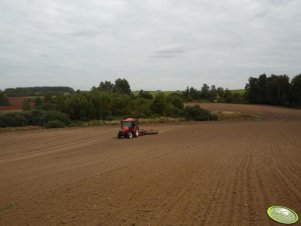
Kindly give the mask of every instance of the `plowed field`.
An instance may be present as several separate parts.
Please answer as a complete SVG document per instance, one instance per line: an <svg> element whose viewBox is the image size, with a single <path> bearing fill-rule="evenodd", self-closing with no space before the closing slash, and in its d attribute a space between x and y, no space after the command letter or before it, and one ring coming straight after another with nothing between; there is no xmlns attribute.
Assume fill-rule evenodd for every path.
<svg viewBox="0 0 301 226"><path fill-rule="evenodd" d="M116 136L117 126L76 128L6 132L0 133L0 225L77 225L81 226L114 225L188 225L204 225L247 226L277 225L266 216L266 208L275 204L288 206L301 215L301 110L261 106L213 104L203 104L205 108L224 111L237 111L254 114L263 115L263 120L223 122L195 122L149 125L142 127L159 129L160 134L156 136L146 136L130 140L126 139L118 140Z"/></svg>

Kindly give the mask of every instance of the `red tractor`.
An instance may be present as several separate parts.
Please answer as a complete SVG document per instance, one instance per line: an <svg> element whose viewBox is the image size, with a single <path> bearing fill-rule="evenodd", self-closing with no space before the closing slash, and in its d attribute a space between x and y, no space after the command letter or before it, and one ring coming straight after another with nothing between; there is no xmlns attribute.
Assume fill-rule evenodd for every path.
<svg viewBox="0 0 301 226"><path fill-rule="evenodd" d="M139 132L138 121L136 119L132 118L127 118L121 121L121 127L118 133L118 138L125 137L129 138L130 140L134 135L134 137L138 137L139 136Z"/></svg>
<svg viewBox="0 0 301 226"><path fill-rule="evenodd" d="M123 137L129 138L130 139L134 137L138 137L140 135L149 135L158 134L158 130L140 130L138 126L138 120L133 118L126 118L121 121L121 127L117 135L117 136L119 139Z"/></svg>

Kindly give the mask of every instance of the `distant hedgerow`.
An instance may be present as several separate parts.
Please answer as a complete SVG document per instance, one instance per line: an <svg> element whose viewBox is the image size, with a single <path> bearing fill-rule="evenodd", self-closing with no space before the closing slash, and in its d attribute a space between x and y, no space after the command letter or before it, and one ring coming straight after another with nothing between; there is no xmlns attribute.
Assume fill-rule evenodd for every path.
<svg viewBox="0 0 301 226"><path fill-rule="evenodd" d="M199 107L198 105L193 105L195 106L186 106L184 110L184 118L187 120L202 121L217 120L217 116L212 114L208 111Z"/></svg>

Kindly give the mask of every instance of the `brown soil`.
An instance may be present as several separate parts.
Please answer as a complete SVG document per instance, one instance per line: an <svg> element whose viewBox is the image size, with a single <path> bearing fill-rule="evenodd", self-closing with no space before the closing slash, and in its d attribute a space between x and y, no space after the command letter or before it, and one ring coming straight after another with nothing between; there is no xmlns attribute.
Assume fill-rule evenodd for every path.
<svg viewBox="0 0 301 226"><path fill-rule="evenodd" d="M31 100L30 101L30 105L32 110L35 106L35 103L33 99L34 98L22 97L10 97L8 98L9 104L9 106L0 106L0 112L18 111L22 110L22 106L24 101L27 99Z"/></svg>
<svg viewBox="0 0 301 226"><path fill-rule="evenodd" d="M274 204L288 206L301 214L301 111L289 109L262 106L211 104L201 106L216 110L239 111L265 116L262 121L209 122L195 122L149 125L145 127L159 129L160 134L156 136L146 136L131 140L125 139L120 140L116 139L117 126L112 126L6 132L0 133L0 225L117 225L209 225L223 225L227 226L244 225L279 225L266 217L266 209Z"/></svg>

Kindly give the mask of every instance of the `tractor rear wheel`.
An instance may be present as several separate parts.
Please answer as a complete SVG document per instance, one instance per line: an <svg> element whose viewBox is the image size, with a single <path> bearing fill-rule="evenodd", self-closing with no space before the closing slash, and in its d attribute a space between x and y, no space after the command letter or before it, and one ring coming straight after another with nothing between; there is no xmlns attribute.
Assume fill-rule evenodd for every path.
<svg viewBox="0 0 301 226"><path fill-rule="evenodd" d="M139 135L139 130L137 129L134 134L134 137L138 137Z"/></svg>
<svg viewBox="0 0 301 226"><path fill-rule="evenodd" d="M132 132L128 132L127 135L128 138L131 139L132 139L133 135Z"/></svg>

